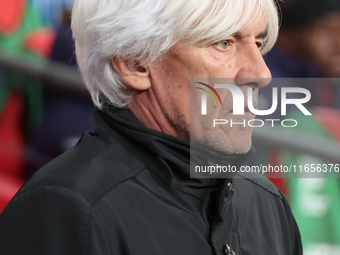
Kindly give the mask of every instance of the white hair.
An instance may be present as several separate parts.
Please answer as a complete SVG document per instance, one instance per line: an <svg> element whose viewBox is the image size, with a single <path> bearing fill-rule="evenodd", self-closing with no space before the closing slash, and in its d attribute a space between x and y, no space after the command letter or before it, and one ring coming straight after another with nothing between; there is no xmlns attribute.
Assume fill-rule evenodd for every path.
<svg viewBox="0 0 340 255"><path fill-rule="evenodd" d="M130 64L138 64L145 67L162 58L174 44L182 40L187 40L190 44L200 47L204 47L222 40L246 27L260 18L263 13L266 20L268 35L261 50L264 54L272 48L276 40L278 32L278 15L274 0L157 0L75 0L72 13L72 27L78 64L85 83L91 95L95 105L100 108L105 104L111 104L121 108L127 106L134 93L115 71L110 62L111 58L123 59Z"/></svg>

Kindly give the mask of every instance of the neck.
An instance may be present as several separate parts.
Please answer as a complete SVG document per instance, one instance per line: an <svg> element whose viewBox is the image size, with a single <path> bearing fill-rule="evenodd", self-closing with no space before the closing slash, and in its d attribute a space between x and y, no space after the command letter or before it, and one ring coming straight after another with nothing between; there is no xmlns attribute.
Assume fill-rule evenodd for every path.
<svg viewBox="0 0 340 255"><path fill-rule="evenodd" d="M159 102L152 89L141 92L134 96L128 107L133 114L147 127L176 137L185 140L189 141L189 135L184 132L180 131L180 129L175 126L162 106L162 102Z"/></svg>

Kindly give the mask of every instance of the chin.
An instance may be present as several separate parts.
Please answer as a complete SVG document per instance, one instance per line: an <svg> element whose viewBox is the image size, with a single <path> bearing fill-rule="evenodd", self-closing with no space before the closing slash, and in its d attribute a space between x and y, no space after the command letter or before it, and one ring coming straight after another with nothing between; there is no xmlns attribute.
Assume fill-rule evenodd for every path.
<svg viewBox="0 0 340 255"><path fill-rule="evenodd" d="M251 139L242 139L235 141L233 141L223 142L223 139L220 139L208 145L210 146L217 150L230 154L243 154L247 153L250 149L252 144Z"/></svg>
<svg viewBox="0 0 340 255"><path fill-rule="evenodd" d="M250 149L252 145L251 135L251 131L247 130L238 132L230 138L223 130L219 130L219 132L212 132L214 133L207 132L203 139L197 139L197 143L198 142L214 149L220 151L230 154L243 154L247 153Z"/></svg>

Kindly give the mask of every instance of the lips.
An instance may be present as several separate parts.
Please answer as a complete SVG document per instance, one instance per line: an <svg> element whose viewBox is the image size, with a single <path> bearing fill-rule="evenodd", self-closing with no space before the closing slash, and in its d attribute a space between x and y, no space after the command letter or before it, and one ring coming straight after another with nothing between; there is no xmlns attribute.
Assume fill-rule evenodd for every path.
<svg viewBox="0 0 340 255"><path fill-rule="evenodd" d="M221 112L228 113L233 113L233 107L223 107L221 110ZM244 113L251 113L250 109L249 108L247 104L244 108ZM257 110L257 104L253 102L255 110L256 108Z"/></svg>

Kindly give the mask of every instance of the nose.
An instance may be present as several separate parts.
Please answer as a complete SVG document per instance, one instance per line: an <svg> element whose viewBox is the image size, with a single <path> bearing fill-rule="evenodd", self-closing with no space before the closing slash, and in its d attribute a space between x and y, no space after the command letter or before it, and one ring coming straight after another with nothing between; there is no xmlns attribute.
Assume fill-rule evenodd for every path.
<svg viewBox="0 0 340 255"><path fill-rule="evenodd" d="M235 78L236 84L240 86L245 85L252 86L256 88L261 88L267 86L271 82L272 78L271 73L266 64L260 51L254 43L254 46L250 46L245 49L240 53L239 60L239 65L240 67L237 73Z"/></svg>

